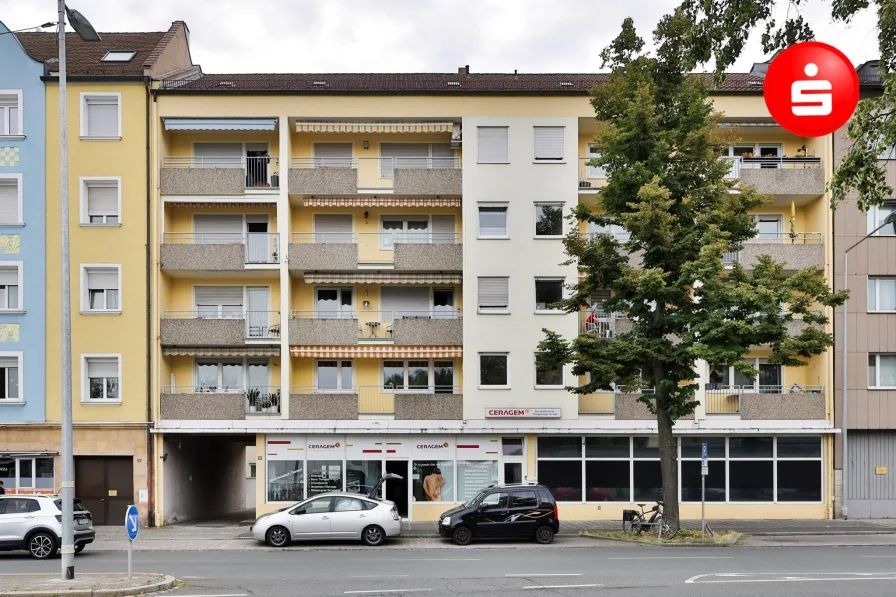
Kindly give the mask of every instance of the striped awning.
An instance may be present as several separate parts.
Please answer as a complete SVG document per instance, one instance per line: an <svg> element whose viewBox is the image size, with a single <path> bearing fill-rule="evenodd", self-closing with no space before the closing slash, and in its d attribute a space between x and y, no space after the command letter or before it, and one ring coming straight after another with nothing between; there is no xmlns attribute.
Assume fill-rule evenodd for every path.
<svg viewBox="0 0 896 597"><path fill-rule="evenodd" d="M217 208L240 209L253 209L262 207L275 208L277 202L234 202L223 199L218 202L211 201L195 202L184 202L180 201L174 202L166 202L169 207L176 208L186 208L190 209L203 208Z"/></svg>
<svg viewBox="0 0 896 597"><path fill-rule="evenodd" d="M165 130L182 131L275 131L277 119L271 118L228 118L224 119L216 118L163 118Z"/></svg>
<svg viewBox="0 0 896 597"><path fill-rule="evenodd" d="M416 198L379 196L365 197L310 197L303 200L303 207L459 207L463 206L461 198Z"/></svg>
<svg viewBox="0 0 896 597"><path fill-rule="evenodd" d="M296 132L303 133L452 133L454 126L454 122L335 122L310 121L306 122L296 122Z"/></svg>
<svg viewBox="0 0 896 597"><path fill-rule="evenodd" d="M394 273L304 273L304 279L305 283L340 284L370 283L379 284L463 284L462 274L412 273L408 274Z"/></svg>
<svg viewBox="0 0 896 597"><path fill-rule="evenodd" d="M163 348L163 356L187 356L210 357L219 357L234 356L239 357L268 356L280 356L279 348L273 347L258 347L247 346L243 347L169 347Z"/></svg>
<svg viewBox="0 0 896 597"><path fill-rule="evenodd" d="M333 346L312 346L302 345L289 347L292 357L333 358L454 358L463 356L463 348L459 346L403 346L379 344L375 345Z"/></svg>

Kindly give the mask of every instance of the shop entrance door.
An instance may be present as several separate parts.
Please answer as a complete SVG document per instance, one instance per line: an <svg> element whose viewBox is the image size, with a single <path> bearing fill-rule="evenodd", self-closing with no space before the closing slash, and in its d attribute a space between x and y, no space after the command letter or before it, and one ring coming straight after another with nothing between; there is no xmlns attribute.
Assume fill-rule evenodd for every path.
<svg viewBox="0 0 896 597"><path fill-rule="evenodd" d="M409 476L409 461L405 460L390 460L386 462L386 472L396 474L401 476L402 480L386 480L384 486L384 499L391 500L396 504L399 514L403 518L408 518L409 514L408 491L410 481Z"/></svg>
<svg viewBox="0 0 896 597"><path fill-rule="evenodd" d="M523 483L525 479L525 445L524 438L520 437L504 437L501 441L501 449L500 482L504 484L514 484Z"/></svg>
<svg viewBox="0 0 896 597"><path fill-rule="evenodd" d="M123 523L128 505L133 503L133 462L131 457L75 457L75 495L91 513L94 525L119 525Z"/></svg>

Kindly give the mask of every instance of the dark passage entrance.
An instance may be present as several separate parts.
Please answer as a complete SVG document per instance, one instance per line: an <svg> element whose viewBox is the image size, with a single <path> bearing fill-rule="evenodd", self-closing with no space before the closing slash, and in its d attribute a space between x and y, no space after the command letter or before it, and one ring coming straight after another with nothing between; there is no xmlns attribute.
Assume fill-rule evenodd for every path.
<svg viewBox="0 0 896 597"><path fill-rule="evenodd" d="M75 495L90 512L95 525L123 525L127 506L134 503L133 480L133 461L131 457L75 457Z"/></svg>
<svg viewBox="0 0 896 597"><path fill-rule="evenodd" d="M385 485L384 498L395 503L400 516L404 518L408 517L409 512L408 503L408 487L409 465L408 461L386 461L386 472L396 474L401 476L403 480L386 480Z"/></svg>

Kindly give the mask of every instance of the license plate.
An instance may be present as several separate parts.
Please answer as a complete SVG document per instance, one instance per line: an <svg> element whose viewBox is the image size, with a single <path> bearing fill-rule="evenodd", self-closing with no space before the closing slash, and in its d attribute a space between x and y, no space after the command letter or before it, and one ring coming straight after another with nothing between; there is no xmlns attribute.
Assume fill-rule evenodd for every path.
<svg viewBox="0 0 896 597"><path fill-rule="evenodd" d="M77 526L86 526L88 525L88 521L84 519L77 519L76 522Z"/></svg>

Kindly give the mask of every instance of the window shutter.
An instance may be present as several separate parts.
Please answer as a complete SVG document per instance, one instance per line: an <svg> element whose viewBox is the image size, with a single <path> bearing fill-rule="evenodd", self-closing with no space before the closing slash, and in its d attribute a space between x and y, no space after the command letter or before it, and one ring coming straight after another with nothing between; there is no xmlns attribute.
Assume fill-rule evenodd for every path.
<svg viewBox="0 0 896 597"><path fill-rule="evenodd" d="M18 204L18 184L17 180L6 179L0 181L0 223L18 223L20 220Z"/></svg>
<svg viewBox="0 0 896 597"><path fill-rule="evenodd" d="M7 369L14 368L18 368L18 359L14 357L0 357L0 368Z"/></svg>
<svg viewBox="0 0 896 597"><path fill-rule="evenodd" d="M435 143L430 145L431 149L432 163L432 168L455 168L456 153L449 143Z"/></svg>
<svg viewBox="0 0 896 597"><path fill-rule="evenodd" d="M478 127L477 131L478 139L477 143L478 147L478 156L477 161L480 163L509 163L508 136L508 127Z"/></svg>
<svg viewBox="0 0 896 597"><path fill-rule="evenodd" d="M111 96L98 96L86 98L87 126L87 136L92 137L116 137L120 135L118 124L118 98Z"/></svg>
<svg viewBox="0 0 896 597"><path fill-rule="evenodd" d="M563 159L564 155L564 133L565 127L543 126L536 126L534 129L534 136L535 160L541 160L558 161Z"/></svg>
<svg viewBox="0 0 896 597"><path fill-rule="evenodd" d="M352 162L353 148L352 143L316 143L313 145L314 167L352 167Z"/></svg>
<svg viewBox="0 0 896 597"><path fill-rule="evenodd" d="M118 359L114 358L87 358L87 374L88 378L109 377L114 378L118 378Z"/></svg>
<svg viewBox="0 0 896 597"><path fill-rule="evenodd" d="M243 287L239 286L198 286L194 288L195 302L197 306L206 305L243 305Z"/></svg>
<svg viewBox="0 0 896 597"><path fill-rule="evenodd" d="M87 216L114 216L118 215L118 187L117 182L109 181L86 182L87 200Z"/></svg>
<svg viewBox="0 0 896 597"><path fill-rule="evenodd" d="M482 236L507 236L507 205L502 205L479 204L479 234Z"/></svg>
<svg viewBox="0 0 896 597"><path fill-rule="evenodd" d="M202 158L198 162L198 167L211 168L243 168L243 161L244 155L242 143L196 143L193 147L193 154L195 158Z"/></svg>
<svg viewBox="0 0 896 597"><path fill-rule="evenodd" d="M506 310L509 306L509 278L505 277L478 277L478 303L480 309L485 309Z"/></svg>
<svg viewBox="0 0 896 597"><path fill-rule="evenodd" d="M457 236L455 226L455 219L453 215L432 215L432 244L456 244Z"/></svg>
<svg viewBox="0 0 896 597"><path fill-rule="evenodd" d="M106 269L91 269L87 271L87 279L88 289L92 290L107 289L118 289L118 271L110 268Z"/></svg>
<svg viewBox="0 0 896 597"><path fill-rule="evenodd" d="M0 285L7 286L14 285L18 285L18 269L15 267L11 267L7 266L5 267L0 267Z"/></svg>
<svg viewBox="0 0 896 597"><path fill-rule="evenodd" d="M18 103L18 94L0 94L0 107L17 107Z"/></svg>
<svg viewBox="0 0 896 597"><path fill-rule="evenodd" d="M193 226L195 239L199 244L213 244L242 243L243 233L243 218L240 214L228 215L217 215L203 214L194 216Z"/></svg>
<svg viewBox="0 0 896 597"><path fill-rule="evenodd" d="M348 214L315 214L314 221L315 243L352 243L352 215Z"/></svg>

